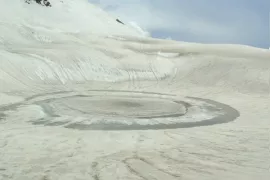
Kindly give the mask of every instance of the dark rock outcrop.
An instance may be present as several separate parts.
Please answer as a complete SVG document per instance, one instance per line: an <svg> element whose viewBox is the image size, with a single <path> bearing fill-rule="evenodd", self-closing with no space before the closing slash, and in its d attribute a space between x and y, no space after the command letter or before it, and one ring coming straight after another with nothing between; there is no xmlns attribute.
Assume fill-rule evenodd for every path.
<svg viewBox="0 0 270 180"><path fill-rule="evenodd" d="M35 2L43 6L50 7L51 7L51 3L47 0L25 0L26 3L31 4L33 2Z"/></svg>
<svg viewBox="0 0 270 180"><path fill-rule="evenodd" d="M46 6L50 6L51 8L51 3L47 0L43 0L44 5Z"/></svg>
<svg viewBox="0 0 270 180"><path fill-rule="evenodd" d="M124 26L124 23L118 19L116 19L117 22L123 24Z"/></svg>

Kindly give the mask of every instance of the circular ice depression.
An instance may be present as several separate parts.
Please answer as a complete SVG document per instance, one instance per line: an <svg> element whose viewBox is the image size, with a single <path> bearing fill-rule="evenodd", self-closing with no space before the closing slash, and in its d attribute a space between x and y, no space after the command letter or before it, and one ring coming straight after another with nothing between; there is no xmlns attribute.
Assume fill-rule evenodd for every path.
<svg viewBox="0 0 270 180"><path fill-rule="evenodd" d="M51 97L42 97L41 100L36 101L32 98L31 102L41 107L46 115L42 118L31 120L30 122L36 125L53 126L61 126L66 128L82 130L149 130L187 128L201 126L207 126L216 124L227 123L234 120L240 115L238 111L228 105L212 100L193 97L185 97L147 92L122 91L90 90L81 94L72 93L68 94L62 93L56 94L51 93Z"/></svg>
<svg viewBox="0 0 270 180"><path fill-rule="evenodd" d="M179 102L175 102L169 99L156 98L144 97L128 97L114 96L100 96L68 97L64 99L58 99L51 103L56 107L63 107L57 109L58 114L65 115L72 113L77 114L73 111L77 111L77 113L81 113L86 114L93 116L100 116L116 118L133 118L148 119L168 117L182 116L187 112L187 108Z"/></svg>

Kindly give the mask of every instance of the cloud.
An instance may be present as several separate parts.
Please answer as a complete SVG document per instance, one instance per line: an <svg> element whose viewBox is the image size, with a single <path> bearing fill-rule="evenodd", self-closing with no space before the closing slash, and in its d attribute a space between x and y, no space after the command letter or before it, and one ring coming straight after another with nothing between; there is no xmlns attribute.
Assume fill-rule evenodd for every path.
<svg viewBox="0 0 270 180"><path fill-rule="evenodd" d="M178 40L193 41L203 42L216 43L239 43L260 46L265 46L269 47L269 15L268 9L270 6L270 2L267 0L261 0L258 2L251 0L241 0L235 1L233 0L221 1L203 0L205 1L189 0L172 0L168 1L160 0L100 0L95 2L107 11L127 22L130 21L136 22L140 26L155 35L162 37L166 35Z"/></svg>

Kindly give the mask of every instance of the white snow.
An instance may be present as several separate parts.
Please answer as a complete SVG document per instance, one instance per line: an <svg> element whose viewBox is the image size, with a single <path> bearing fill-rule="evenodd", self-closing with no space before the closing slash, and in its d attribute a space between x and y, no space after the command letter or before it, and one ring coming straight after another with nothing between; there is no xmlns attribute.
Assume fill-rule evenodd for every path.
<svg viewBox="0 0 270 180"><path fill-rule="evenodd" d="M89 4L87 0L50 0L53 8L47 8L34 4L28 5L22 0L0 0L0 180L84 180L145 179L150 180L179 179L211 179L268 180L270 176L270 52L259 48L237 45L212 45L178 42L171 40L160 40L144 36L133 28L121 24L94 5ZM201 126L178 128L145 129L99 130L99 123L116 125L150 125L198 122L202 120L206 121L226 114L226 109L233 108L239 112L239 117L226 123ZM140 118L144 116L171 113L177 112L189 112L183 117ZM191 104L191 108L184 107L185 104L178 105L173 101L184 101ZM210 103L213 101L229 106L224 107ZM203 98L211 101L205 101L188 97ZM85 128L96 124L93 130ZM227 114L225 121L233 114Z"/></svg>
<svg viewBox="0 0 270 180"><path fill-rule="evenodd" d="M131 21L132 22L127 23L131 26L144 36L147 37L151 36L150 35L150 33L143 29L135 22Z"/></svg>

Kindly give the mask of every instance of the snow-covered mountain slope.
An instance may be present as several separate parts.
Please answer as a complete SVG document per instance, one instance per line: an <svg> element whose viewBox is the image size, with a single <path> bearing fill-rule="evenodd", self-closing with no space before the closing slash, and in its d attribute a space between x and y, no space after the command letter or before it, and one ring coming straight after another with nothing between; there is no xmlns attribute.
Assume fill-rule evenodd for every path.
<svg viewBox="0 0 270 180"><path fill-rule="evenodd" d="M22 0L0 0L0 180L14 179L27 180L32 179L87 180L140 179L173 179L269 179L270 139L270 54L269 50L237 45L210 45L161 40L145 37L130 26L121 24L100 9L90 4L85 0L50 0L52 7L44 7L34 3L29 5Z"/></svg>
<svg viewBox="0 0 270 180"><path fill-rule="evenodd" d="M136 31L129 27L120 25L115 19L111 17L100 9L91 4L86 0L80 0L76 1L72 0L51 0L52 7L46 8L35 3L29 4L25 3L25 0L13 0L7 1L1 0L0 4L2 8L0 13L1 17L1 22L4 23L16 24L18 26L24 26L35 29L36 28L40 28L44 30L52 31L65 32L73 32L71 33L82 32L104 34L117 34L136 35Z"/></svg>

